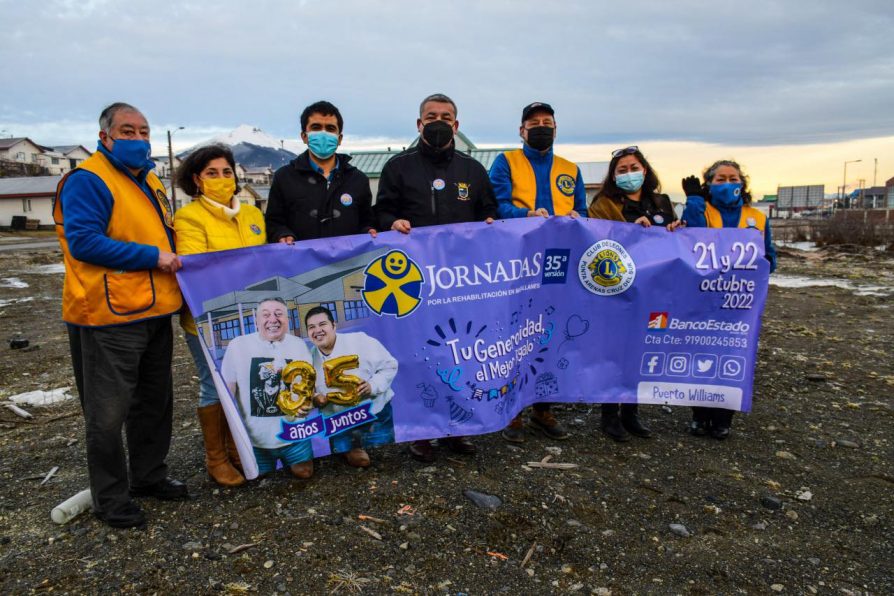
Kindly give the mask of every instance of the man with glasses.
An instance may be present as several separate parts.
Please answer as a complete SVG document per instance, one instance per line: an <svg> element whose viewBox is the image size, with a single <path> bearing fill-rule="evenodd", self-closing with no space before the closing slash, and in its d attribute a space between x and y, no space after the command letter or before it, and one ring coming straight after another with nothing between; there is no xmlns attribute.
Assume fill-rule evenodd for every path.
<svg viewBox="0 0 894 596"><path fill-rule="evenodd" d="M534 102L523 108L519 134L524 143L522 148L502 153L495 159L489 174L497 200L500 218L567 216L574 218L586 215L586 192L580 171L576 164L554 154L553 147L557 130L554 110L548 103ZM558 423L548 403L534 404L530 427L557 441L566 439L571 435ZM521 412L501 434L509 442L522 443L525 437Z"/></svg>

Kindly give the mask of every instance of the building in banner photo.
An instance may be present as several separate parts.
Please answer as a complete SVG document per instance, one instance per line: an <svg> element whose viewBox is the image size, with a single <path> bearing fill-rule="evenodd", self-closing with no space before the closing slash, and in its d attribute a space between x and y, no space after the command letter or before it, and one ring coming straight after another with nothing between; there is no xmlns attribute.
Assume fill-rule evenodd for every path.
<svg viewBox="0 0 894 596"><path fill-rule="evenodd" d="M289 310L289 327L292 334L301 337L307 337L303 322L306 312L317 306L325 306L331 311L340 331L348 331L351 327L369 317L371 313L361 294L365 278L364 271L371 260L386 253L384 248L363 254L291 277L272 277L246 286L244 290L227 293L204 302L203 311L196 321L200 333L214 358L219 361L231 339L256 332L255 309L261 300L274 296L284 299Z"/></svg>

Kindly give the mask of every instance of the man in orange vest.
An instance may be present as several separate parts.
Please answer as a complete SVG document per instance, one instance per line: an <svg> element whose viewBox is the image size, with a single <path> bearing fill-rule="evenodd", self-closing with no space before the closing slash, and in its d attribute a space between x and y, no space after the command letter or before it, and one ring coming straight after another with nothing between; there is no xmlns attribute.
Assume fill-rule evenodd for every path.
<svg viewBox="0 0 894 596"><path fill-rule="evenodd" d="M145 515L131 497L153 497L164 500L189 498L186 485L168 477L166 462L172 430L173 393L171 364L173 340L171 316L181 309L182 299L174 273L182 266L175 252L171 207L161 182L151 171L149 123L139 110L125 103L114 103L101 113L98 150L59 182L54 203L54 219L64 259L63 320L67 323L74 374L85 419L88 472L95 515L112 527L137 527L145 524ZM129 462L122 442L122 426L126 432Z"/></svg>
<svg viewBox="0 0 894 596"><path fill-rule="evenodd" d="M534 102L523 108L519 133L524 143L523 147L498 155L491 167L489 175L497 199L499 216L504 219L522 217L547 217L555 215L566 215L573 218L587 215L586 194L580 170L576 164L554 154L553 147L557 129L554 110L548 103ZM570 435L555 418L548 403L534 404L530 427L557 441L567 439ZM522 416L521 412L502 433L503 439L515 443L522 443L525 437Z"/></svg>

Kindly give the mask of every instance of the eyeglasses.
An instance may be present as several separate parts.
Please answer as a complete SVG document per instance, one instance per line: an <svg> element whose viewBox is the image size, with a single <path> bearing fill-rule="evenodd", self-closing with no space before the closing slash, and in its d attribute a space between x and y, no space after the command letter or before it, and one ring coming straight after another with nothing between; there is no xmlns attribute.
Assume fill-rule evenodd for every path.
<svg viewBox="0 0 894 596"><path fill-rule="evenodd" d="M630 146L626 148L618 149L614 150L611 155L614 158L619 157L623 155L636 153L639 149L638 146Z"/></svg>

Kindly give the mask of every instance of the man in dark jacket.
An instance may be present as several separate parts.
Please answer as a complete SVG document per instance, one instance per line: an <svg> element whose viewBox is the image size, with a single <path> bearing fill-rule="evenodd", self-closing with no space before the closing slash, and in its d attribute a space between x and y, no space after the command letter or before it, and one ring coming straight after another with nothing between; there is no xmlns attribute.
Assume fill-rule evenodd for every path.
<svg viewBox="0 0 894 596"><path fill-rule="evenodd" d="M349 164L350 156L335 153L342 140L343 119L337 107L327 101L319 101L305 108L301 116L301 137L309 149L276 171L271 185L265 218L269 242L291 243L295 241L369 232L375 235L369 180L365 174Z"/></svg>
<svg viewBox="0 0 894 596"><path fill-rule="evenodd" d="M455 149L454 136L459 127L456 104L444 94L433 94L422 100L417 126L421 138L417 145L394 156L385 165L380 179L375 210L379 229L409 233L413 227L479 221L492 222L497 213L497 205L487 172L481 163L470 156ZM474 454L477 447L466 437L440 438L440 443L456 453ZM410 445L410 453L415 459L426 462L434 462L434 454L430 441L417 441Z"/></svg>

